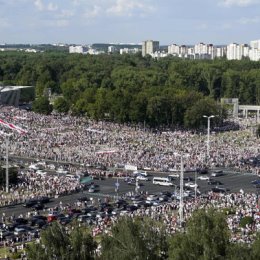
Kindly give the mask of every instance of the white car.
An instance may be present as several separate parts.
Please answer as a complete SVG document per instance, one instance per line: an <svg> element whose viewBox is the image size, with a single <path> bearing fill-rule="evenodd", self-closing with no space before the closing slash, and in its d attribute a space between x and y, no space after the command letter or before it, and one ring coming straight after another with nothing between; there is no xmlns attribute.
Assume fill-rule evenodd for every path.
<svg viewBox="0 0 260 260"><path fill-rule="evenodd" d="M38 170L37 169L36 174L43 176L43 177L47 175L47 172L46 172L42 170Z"/></svg>
<svg viewBox="0 0 260 260"><path fill-rule="evenodd" d="M62 167L59 167L56 172L59 174L68 174L68 171L63 169Z"/></svg>
<svg viewBox="0 0 260 260"><path fill-rule="evenodd" d="M28 168L32 170L38 170L41 168L36 164L31 164Z"/></svg>
<svg viewBox="0 0 260 260"><path fill-rule="evenodd" d="M144 181L148 181L149 179L147 177L140 175L139 174L136 178L136 180Z"/></svg>
<svg viewBox="0 0 260 260"><path fill-rule="evenodd" d="M209 181L210 179L210 177L208 176L200 176L196 179L200 180L204 180Z"/></svg>
<svg viewBox="0 0 260 260"><path fill-rule="evenodd" d="M198 184L196 184L192 182L188 182L183 185L186 187L194 188L197 187L198 189Z"/></svg>
<svg viewBox="0 0 260 260"><path fill-rule="evenodd" d="M139 170L135 171L134 170L133 175L139 175L137 176L141 175L147 177L148 175L146 171L137 171Z"/></svg>

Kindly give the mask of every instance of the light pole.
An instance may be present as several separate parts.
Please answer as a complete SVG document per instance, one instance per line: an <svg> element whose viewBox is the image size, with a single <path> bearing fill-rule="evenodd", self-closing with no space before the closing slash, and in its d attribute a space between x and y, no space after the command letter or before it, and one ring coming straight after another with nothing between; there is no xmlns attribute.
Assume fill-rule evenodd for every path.
<svg viewBox="0 0 260 260"><path fill-rule="evenodd" d="M208 163L210 148L210 119L215 117L215 115L211 115L209 116L203 115L204 118L207 118L207 161Z"/></svg>
<svg viewBox="0 0 260 260"><path fill-rule="evenodd" d="M2 131L0 131L0 134L5 136L6 140L5 138L6 142L6 159L5 157L6 161L6 193L9 193L9 138L11 135L12 134L8 134Z"/></svg>
<svg viewBox="0 0 260 260"><path fill-rule="evenodd" d="M180 224L181 228L184 221L184 212L183 208L184 210L183 196L184 198L183 194L184 190L183 188L184 184L183 183L184 171L183 158L184 156L182 152L180 154L176 153L174 153L175 156L179 156L181 159L181 163L180 180L180 195L179 212L179 216ZM186 154L185 157L187 157L190 155Z"/></svg>

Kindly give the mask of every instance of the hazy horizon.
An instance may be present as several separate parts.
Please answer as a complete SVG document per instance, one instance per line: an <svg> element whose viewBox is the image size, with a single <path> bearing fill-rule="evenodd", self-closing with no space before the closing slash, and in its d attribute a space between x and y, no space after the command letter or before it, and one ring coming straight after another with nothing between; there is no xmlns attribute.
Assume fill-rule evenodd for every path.
<svg viewBox="0 0 260 260"><path fill-rule="evenodd" d="M217 45L226 45L234 42L239 43L248 43L252 40L260 39L259 31L260 19L260 0L218 0L214 1L202 0L192 0L188 1L176 0L166 0L162 1L150 0L0 0L1 7L0 30L1 35L0 42L8 44L56 44L60 43L69 44L118 43L134 43L139 44L143 41L150 39L160 41L160 45L169 45L173 43L179 44L192 45L202 42Z"/></svg>

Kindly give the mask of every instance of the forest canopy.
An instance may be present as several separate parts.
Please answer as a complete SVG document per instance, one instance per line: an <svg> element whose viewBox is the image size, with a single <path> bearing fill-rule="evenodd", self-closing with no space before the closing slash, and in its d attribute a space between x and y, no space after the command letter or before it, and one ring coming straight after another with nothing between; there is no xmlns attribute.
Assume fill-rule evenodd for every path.
<svg viewBox="0 0 260 260"><path fill-rule="evenodd" d="M150 126L169 125L192 127L196 127L207 124L202 118L202 114L216 114L224 118L225 113L220 105L220 98L239 98L240 104L260 105L260 62L254 62L246 59L239 61L228 61L223 59L209 60L186 60L170 57L159 59L153 59L149 56L143 57L139 54L133 55L110 55L106 54L96 55L71 54L58 52L37 53L3 52L0 56L0 83L7 85L31 85L36 87L36 103L33 107L40 111L37 98L42 105L42 97L51 89L51 93L58 96L53 105L54 109L60 112L70 112L76 115L87 116L99 120L110 120L118 122L145 123ZM43 110L45 113L50 111L45 106Z"/></svg>

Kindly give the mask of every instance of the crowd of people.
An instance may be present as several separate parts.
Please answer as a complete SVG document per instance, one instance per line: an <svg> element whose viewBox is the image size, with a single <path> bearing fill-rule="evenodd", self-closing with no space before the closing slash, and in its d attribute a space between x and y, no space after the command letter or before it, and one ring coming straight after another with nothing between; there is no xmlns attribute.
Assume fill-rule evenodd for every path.
<svg viewBox="0 0 260 260"><path fill-rule="evenodd" d="M167 171L180 168L180 153L188 155L188 159L184 158L185 169L194 169L203 168L207 165L214 167L234 168L238 171L249 172L260 176L260 166L246 163L245 159L258 157L260 152L260 140L254 135L249 126L253 123L249 120L235 120L240 127L240 131L232 131L220 133L211 132L209 156L207 158L207 135L190 131L179 130L173 131L154 131L138 126L123 125L109 122L97 122L83 118L57 114L45 116L11 107L1 107L1 119L18 126L27 131L24 135L13 131L10 138L9 149L10 157L30 158L44 160L51 160L64 163L76 163L82 167L96 166L114 167L118 165L132 165L140 169L150 169L154 171ZM232 241L241 241L249 243L254 239L255 231L260 231L260 217L258 205L258 198L256 194L232 193L225 195L210 192L205 196L198 196L196 200L188 200L184 202L184 215L186 221L196 208L207 208L212 206L219 209L230 208L236 212L227 216L228 225L232 233ZM84 187L78 180L69 179L64 176L44 175L38 175L35 171L21 170L19 176L20 180L17 185L12 186L10 194L5 194L4 189L0 191L0 207L23 202L27 199L42 196L54 197L82 191ZM174 233L180 229L178 218L179 202L175 201L157 206L142 208L127 214L131 217L138 216L147 216L165 223L168 233ZM108 219L104 218L97 220L92 230L94 236L103 232L110 232L111 225L118 220L117 216L112 216ZM239 224L241 219L246 216L251 216L254 220L254 224L241 228ZM104 171L89 167L88 171L95 175L105 175ZM0 153L4 155L6 151L3 135L1 139ZM79 168L71 166L70 171L75 173ZM32 238L24 238L25 241Z"/></svg>
<svg viewBox="0 0 260 260"><path fill-rule="evenodd" d="M65 115L56 114L45 116L11 107L1 107L1 118L10 123L12 123L26 130L27 134L22 134L14 133L10 139L9 151L10 155L40 159L48 159L56 161L79 163L86 166L93 165L103 165L109 167L113 167L116 165L132 165L142 169L147 168L157 171L165 171L178 168L180 163L180 157L175 153L184 153L189 155L189 159L185 161L185 169L192 169L204 167L206 163L211 166L228 167L234 168L240 171L244 171L259 174L260 170L259 166L245 163L245 159L258 156L260 151L260 140L254 135L249 127L251 124L249 119L245 120L237 121L243 131L231 131L223 133L211 133L210 138L210 144L209 157L207 158L207 134L198 134L193 131L155 131L144 129L140 127L124 125L108 122L96 122L82 118ZM0 151L2 155L5 153L5 145L1 145Z"/></svg>

